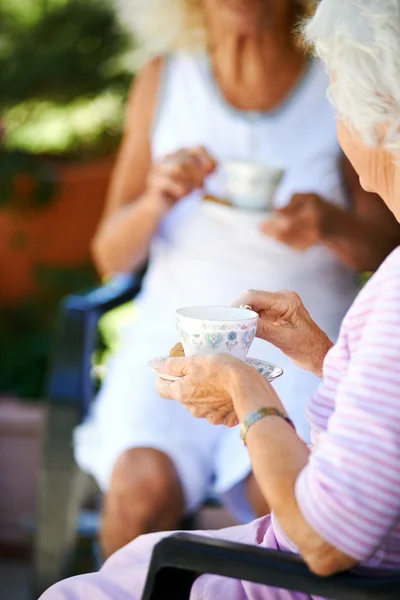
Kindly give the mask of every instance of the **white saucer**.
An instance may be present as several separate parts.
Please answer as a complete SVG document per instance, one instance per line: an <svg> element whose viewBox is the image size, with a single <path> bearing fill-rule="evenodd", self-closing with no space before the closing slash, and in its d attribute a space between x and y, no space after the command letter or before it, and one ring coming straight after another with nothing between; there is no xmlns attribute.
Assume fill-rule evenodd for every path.
<svg viewBox="0 0 400 600"><path fill-rule="evenodd" d="M284 372L282 368L272 363L265 361L253 358L247 358L245 361L246 364L255 368L269 381L272 381L280 377Z"/></svg>
<svg viewBox="0 0 400 600"><path fill-rule="evenodd" d="M245 361L246 364L255 368L259 371L260 374L268 380L271 381L275 380L283 374L283 369L276 365L272 363L265 361L253 358L247 358ZM160 378L169 381L175 381L179 379L179 377L160 373L155 370L152 366L152 362L150 360L149 365L157 374Z"/></svg>

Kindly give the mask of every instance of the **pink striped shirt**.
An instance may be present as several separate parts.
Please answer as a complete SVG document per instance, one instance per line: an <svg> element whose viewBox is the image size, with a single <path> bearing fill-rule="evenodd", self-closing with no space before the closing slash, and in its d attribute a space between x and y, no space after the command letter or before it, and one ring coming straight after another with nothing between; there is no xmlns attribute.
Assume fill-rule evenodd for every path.
<svg viewBox="0 0 400 600"><path fill-rule="evenodd" d="M296 485L296 496L303 515L314 529L333 546L368 566L391 568L400 568L400 247L388 258L359 295L344 320L338 341L326 357L324 367L324 379L308 408L312 430L313 450L308 464L299 475Z"/></svg>

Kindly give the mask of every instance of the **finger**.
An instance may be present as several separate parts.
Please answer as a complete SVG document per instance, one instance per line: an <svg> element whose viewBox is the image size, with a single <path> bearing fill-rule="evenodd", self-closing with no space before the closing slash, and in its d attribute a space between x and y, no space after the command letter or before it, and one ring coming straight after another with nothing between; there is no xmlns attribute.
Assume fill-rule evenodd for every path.
<svg viewBox="0 0 400 600"><path fill-rule="evenodd" d="M204 174L208 175L214 171L217 165L217 162L203 146L194 147L189 149L190 154L198 161L204 170Z"/></svg>
<svg viewBox="0 0 400 600"><path fill-rule="evenodd" d="M287 231L281 229L275 228L271 228L267 227L264 229L263 227L262 231L266 236L267 234L270 238L274 239L282 244L292 247L294 247L298 240L298 234L291 229Z"/></svg>
<svg viewBox="0 0 400 600"><path fill-rule="evenodd" d="M271 292L267 292L254 290L249 290L240 295L239 298L234 302L232 306L239 308L243 305L250 306L253 311L258 312L261 310L268 310L269 307L273 305L274 299L275 294Z"/></svg>
<svg viewBox="0 0 400 600"><path fill-rule="evenodd" d="M166 175L159 174L151 176L149 183L149 187L156 191L156 192L170 196L175 199L179 199L183 197L188 194L191 190L191 185L187 182L181 181L177 181L173 179Z"/></svg>
<svg viewBox="0 0 400 600"><path fill-rule="evenodd" d="M165 380L160 377L158 377L156 381L156 389L158 393L161 397L165 399L174 400L172 386L173 382Z"/></svg>
<svg viewBox="0 0 400 600"><path fill-rule="evenodd" d="M257 336L264 330L268 323L273 324L279 319L285 318L288 313L298 308L301 301L295 293L287 290L283 290L278 292L268 292L253 290L249 290L243 294L235 301L234 306L240 307L243 303L251 306L254 311L261 315L257 325Z"/></svg>
<svg viewBox="0 0 400 600"><path fill-rule="evenodd" d="M166 380L159 376L156 381L156 389L159 395L163 398L167 400L172 400L179 401L181 396L181 392L180 388L179 381L170 381Z"/></svg>
<svg viewBox="0 0 400 600"><path fill-rule="evenodd" d="M288 246L294 250L298 252L303 252L311 248L314 244L313 242L306 240L294 239L290 239L287 241L282 241Z"/></svg>
<svg viewBox="0 0 400 600"><path fill-rule="evenodd" d="M194 176L198 178L201 175L199 167L195 164L194 160L189 157L187 159L175 163L164 162L154 166L154 170L153 171L155 175L160 175L164 177L168 177L177 181L182 181L191 184Z"/></svg>
<svg viewBox="0 0 400 600"><path fill-rule="evenodd" d="M226 427L231 428L237 426L239 423L239 421L235 413L233 412L232 412L225 416L224 423Z"/></svg>
<svg viewBox="0 0 400 600"><path fill-rule="evenodd" d="M173 358L157 357L150 361L150 366L158 373L159 373L176 377L182 377L186 375L191 361L191 357Z"/></svg>
<svg viewBox="0 0 400 600"><path fill-rule="evenodd" d="M279 237L288 233L292 230L294 225L293 220L289 215L285 215L281 213L277 213L276 215L261 224L261 231L265 234L270 236L279 238Z"/></svg>
<svg viewBox="0 0 400 600"><path fill-rule="evenodd" d="M211 424L216 425L224 425L227 427L232 427L238 424L238 419L233 411L226 411L222 413L220 412L212 412L207 415L207 419Z"/></svg>
<svg viewBox="0 0 400 600"><path fill-rule="evenodd" d="M279 209L279 212L285 214L295 214L298 210L302 209L309 199L311 195L308 193L295 193L292 197L288 205Z"/></svg>
<svg viewBox="0 0 400 600"><path fill-rule="evenodd" d="M192 403L188 403L182 402L183 406L191 413L193 417L202 419L206 419L206 418L211 422L209 418L210 414L210 410L206 407Z"/></svg>
<svg viewBox="0 0 400 600"><path fill-rule="evenodd" d="M186 187L191 190L204 185L204 180L205 174L204 170L198 162L191 156L188 154L179 162L172 162L174 163L166 162L162 163L156 167L156 172L181 182L188 186Z"/></svg>
<svg viewBox="0 0 400 600"><path fill-rule="evenodd" d="M182 167L185 171L185 175L192 183L193 188L200 188L204 186L204 180L207 175L207 171L201 163L192 155L188 154L184 162L182 163Z"/></svg>

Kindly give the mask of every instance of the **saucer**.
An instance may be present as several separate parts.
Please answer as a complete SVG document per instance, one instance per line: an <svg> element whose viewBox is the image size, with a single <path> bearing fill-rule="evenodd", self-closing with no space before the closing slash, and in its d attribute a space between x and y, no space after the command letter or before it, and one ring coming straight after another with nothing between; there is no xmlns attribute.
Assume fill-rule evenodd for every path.
<svg viewBox="0 0 400 600"><path fill-rule="evenodd" d="M276 365L272 363L265 361L253 358L247 358L245 361L246 364L253 367L257 369L260 374L269 381L272 381L280 377L283 373L283 369ZM158 376L162 379L169 381L175 381L179 379L179 377L160 373L155 370L152 365L150 360L149 365Z"/></svg>
<svg viewBox="0 0 400 600"><path fill-rule="evenodd" d="M247 358L245 361L246 364L253 367L257 369L261 375L269 381L272 381L280 377L284 372L282 368L272 363L265 361L253 358Z"/></svg>

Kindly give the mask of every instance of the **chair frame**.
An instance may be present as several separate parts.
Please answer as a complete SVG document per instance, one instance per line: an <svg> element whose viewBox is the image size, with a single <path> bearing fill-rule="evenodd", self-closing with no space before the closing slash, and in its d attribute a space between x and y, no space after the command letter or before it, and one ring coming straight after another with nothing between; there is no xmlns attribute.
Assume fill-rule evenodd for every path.
<svg viewBox="0 0 400 600"><path fill-rule="evenodd" d="M211 574L243 580L267 586L290 590L336 600L398 600L400 596L400 571L379 577L373 570L360 569L358 573L344 572L328 577L320 577L312 573L300 557L292 553L276 551L249 545L218 540L187 533L178 533L164 538L154 548L142 600L189 600L191 590L197 578L203 574Z"/></svg>
<svg viewBox="0 0 400 600"><path fill-rule="evenodd" d="M112 309L133 299L140 291L143 273L129 275L119 275L108 283L83 295L70 295L61 305L46 391L47 405L47 420L42 462L38 483L38 501L36 527L34 542L34 593L36 598L51 585L68 575L74 549L79 512L90 486L90 477L81 472L74 460L72 444L73 431L86 415L95 395L95 385L91 375L91 362L98 338L98 321L101 316Z"/></svg>

